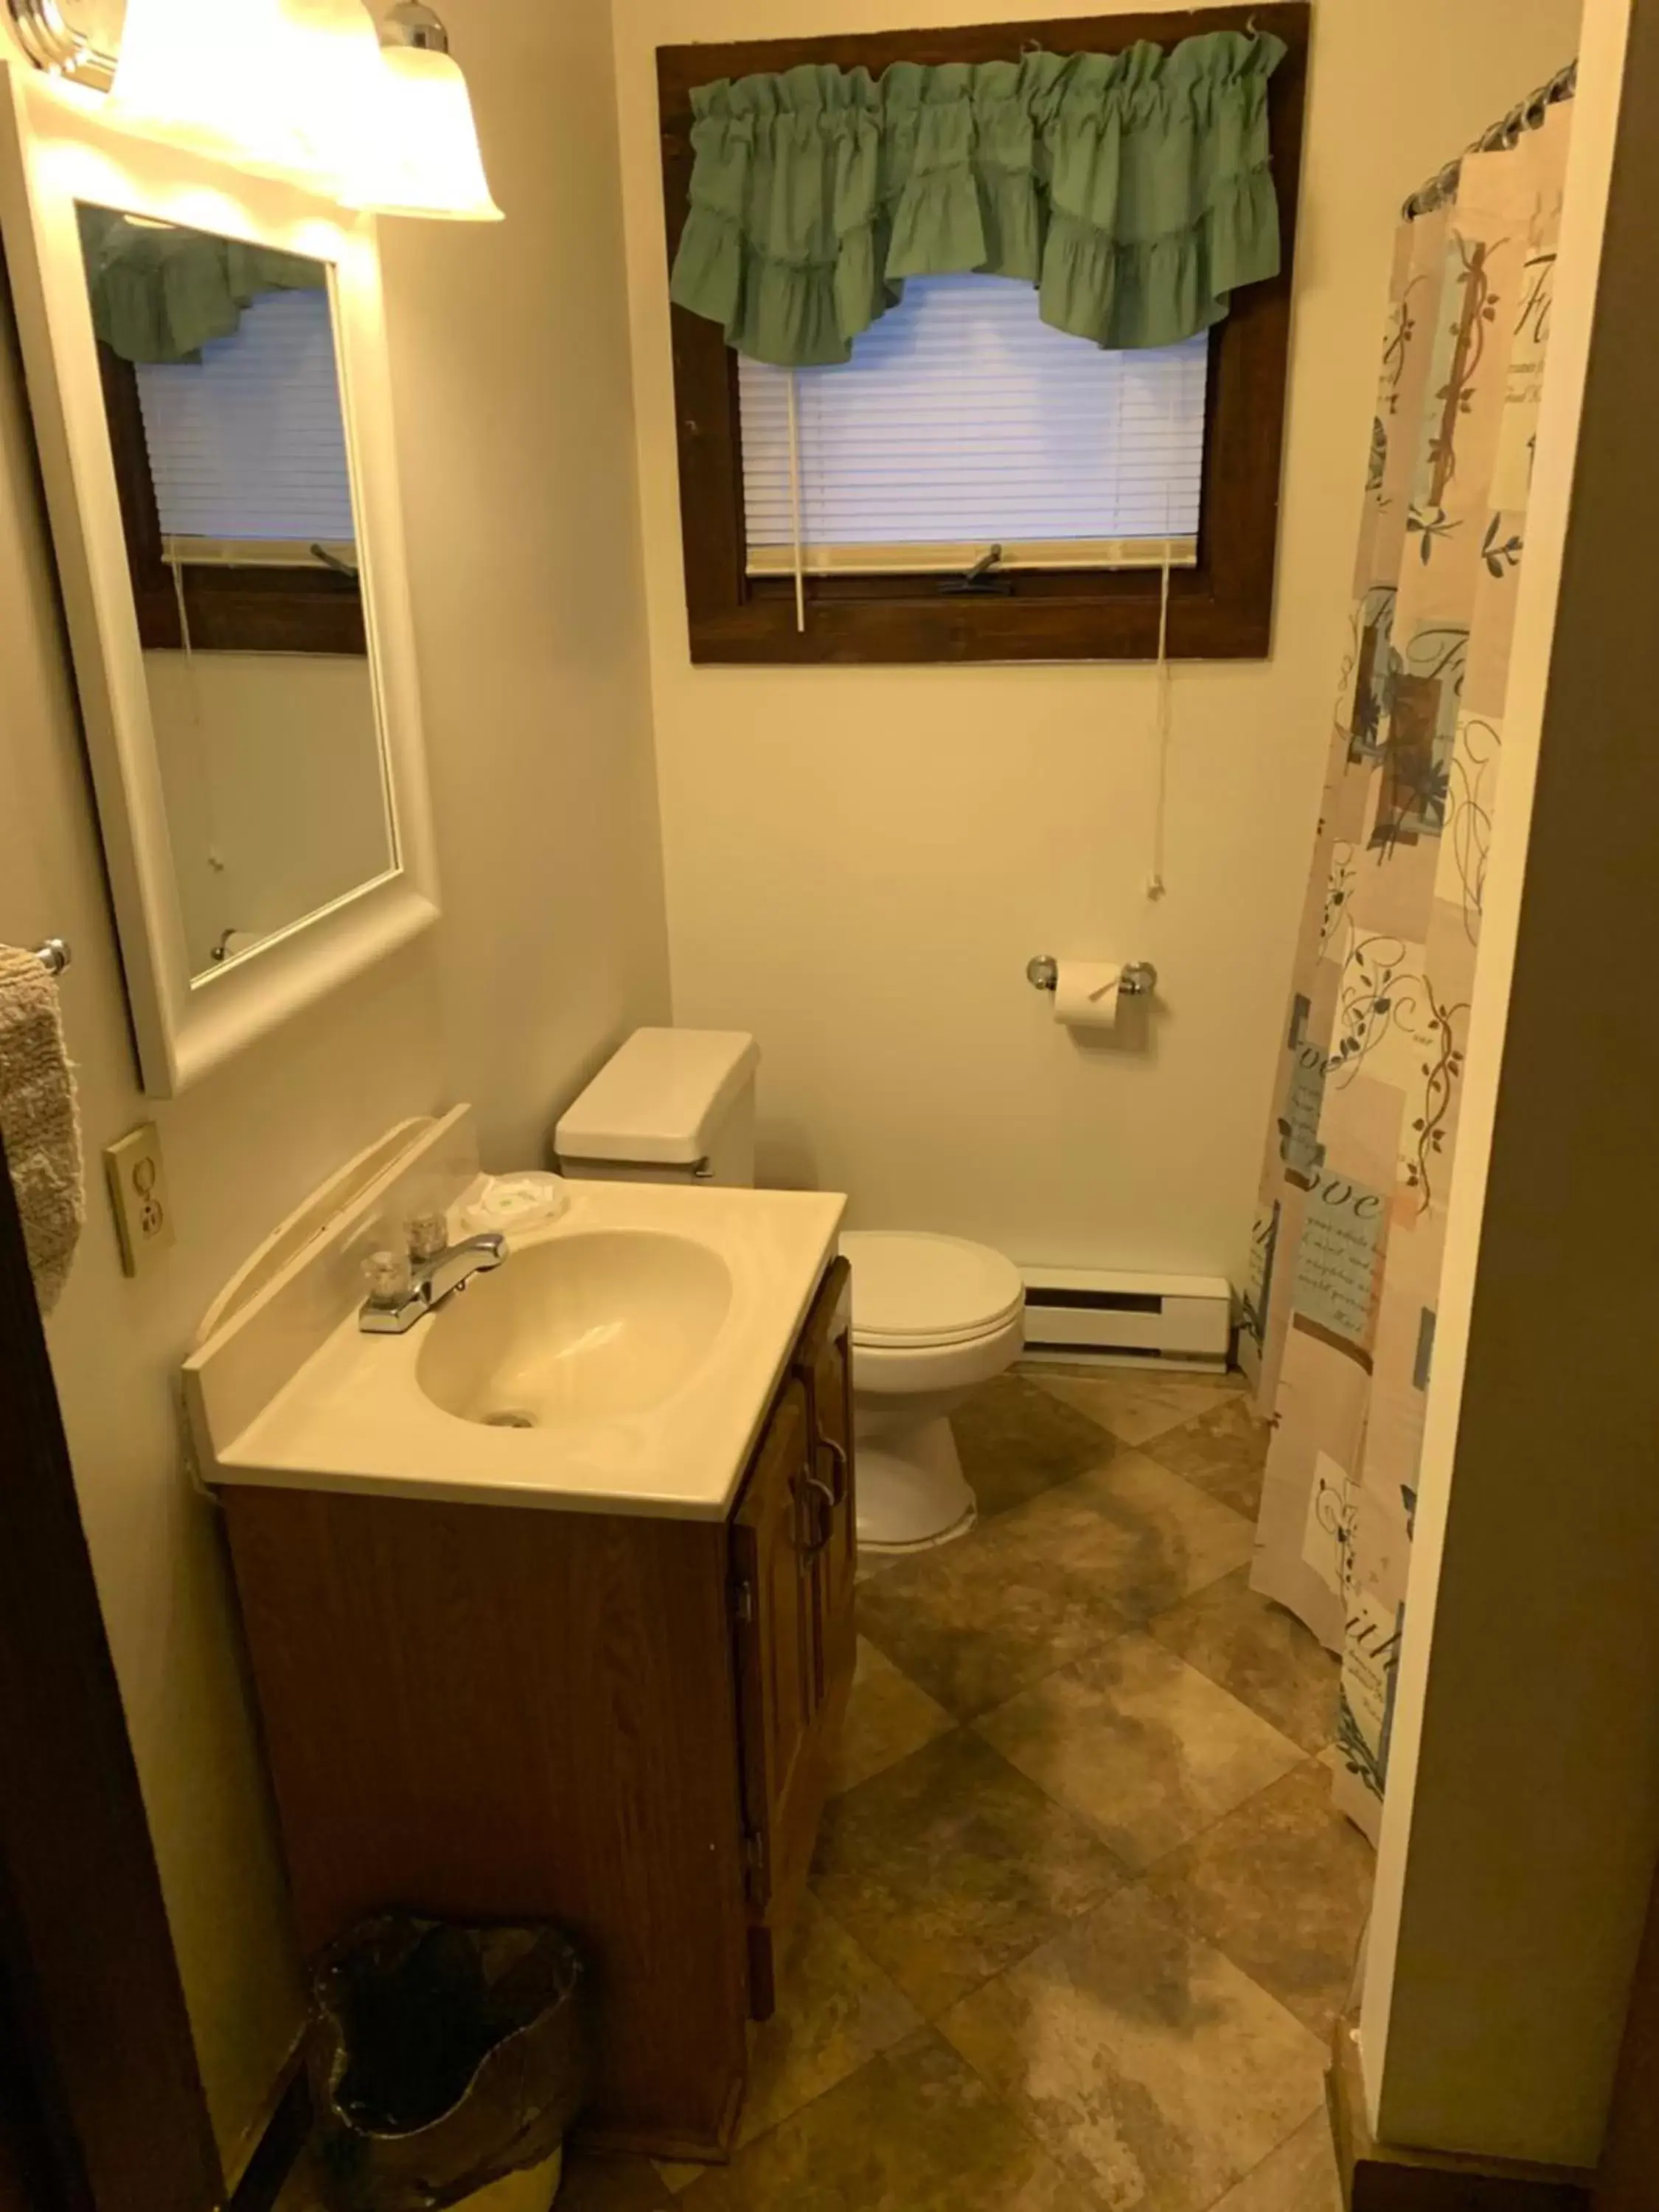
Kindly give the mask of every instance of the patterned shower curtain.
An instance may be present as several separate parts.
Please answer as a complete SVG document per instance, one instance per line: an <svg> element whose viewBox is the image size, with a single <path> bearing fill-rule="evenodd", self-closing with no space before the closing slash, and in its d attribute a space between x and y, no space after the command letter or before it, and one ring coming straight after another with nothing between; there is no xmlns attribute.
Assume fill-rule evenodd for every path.
<svg viewBox="0 0 1659 2212"><path fill-rule="evenodd" d="M1380 1817L1411 1553L1419 1464L1486 867L1501 784L1505 693L1546 349L1571 106L1559 104L1511 149L1467 157L1454 201L1405 224L1398 245L1360 546L1355 605L1269 1138L1245 1321L1260 1407L1273 1421L1253 1584L1299 1614L1342 1660L1337 1802L1374 1837Z"/></svg>

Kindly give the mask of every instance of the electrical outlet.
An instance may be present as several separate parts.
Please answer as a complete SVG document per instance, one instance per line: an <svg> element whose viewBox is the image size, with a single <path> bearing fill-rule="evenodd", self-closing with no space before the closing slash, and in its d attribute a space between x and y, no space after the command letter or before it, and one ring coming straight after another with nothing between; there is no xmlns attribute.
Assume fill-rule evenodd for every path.
<svg viewBox="0 0 1659 2212"><path fill-rule="evenodd" d="M104 1150L104 1160L125 1274L137 1277L174 1243L174 1231L157 1127L148 1122Z"/></svg>

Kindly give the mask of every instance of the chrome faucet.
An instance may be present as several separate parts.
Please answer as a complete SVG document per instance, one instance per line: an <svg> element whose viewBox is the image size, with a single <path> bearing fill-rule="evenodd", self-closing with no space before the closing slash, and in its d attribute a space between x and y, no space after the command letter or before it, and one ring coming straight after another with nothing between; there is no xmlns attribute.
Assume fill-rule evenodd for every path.
<svg viewBox="0 0 1659 2212"><path fill-rule="evenodd" d="M501 1267L509 1255L507 1243L501 1234L489 1231L429 1253L416 1252L410 1264L400 1261L392 1254L379 1254L368 1264L372 1291L360 1310L360 1329L368 1334L403 1334L468 1285L476 1275Z"/></svg>

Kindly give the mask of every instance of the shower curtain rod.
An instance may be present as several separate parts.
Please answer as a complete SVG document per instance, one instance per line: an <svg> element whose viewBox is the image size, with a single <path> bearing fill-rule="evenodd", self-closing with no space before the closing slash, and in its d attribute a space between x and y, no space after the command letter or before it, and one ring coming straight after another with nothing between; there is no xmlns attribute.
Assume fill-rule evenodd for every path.
<svg viewBox="0 0 1659 2212"><path fill-rule="evenodd" d="M1489 129L1466 150L1469 153L1497 151L1515 145L1524 130L1540 128L1551 106L1572 98L1576 93L1578 65L1576 59ZM1402 211L1407 220L1413 220L1447 204L1457 191L1463 156L1440 171L1406 202Z"/></svg>

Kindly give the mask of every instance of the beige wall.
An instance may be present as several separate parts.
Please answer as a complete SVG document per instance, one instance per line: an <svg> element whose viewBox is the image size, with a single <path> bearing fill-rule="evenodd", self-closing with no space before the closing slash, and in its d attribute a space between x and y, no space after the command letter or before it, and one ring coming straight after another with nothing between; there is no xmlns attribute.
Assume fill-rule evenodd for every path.
<svg viewBox="0 0 1659 2212"><path fill-rule="evenodd" d="M513 220L498 232L410 225L386 240L394 375L446 908L436 931L170 1105L150 1107L138 1097L13 356L0 350L0 938L25 943L61 932L76 951L64 999L94 1177L99 1146L153 1113L167 1151L180 1243L149 1280L125 1282L98 1182L85 1243L50 1337L90 1539L217 2129L228 2151L252 2122L298 2023L298 1984L216 1519L183 1474L173 1400L175 1370L210 1297L261 1236L319 1179L397 1117L475 1097L496 1162L536 1158L544 1122L630 1024L665 1013L666 983L621 284L604 279L620 255L608 25L600 9L491 8L483 0L447 0L446 15L473 82L497 190Z"/></svg>
<svg viewBox="0 0 1659 2212"><path fill-rule="evenodd" d="M763 1142L770 1174L849 1189L859 1220L977 1234L1025 1261L1231 1272L1241 1270L1344 633L1395 217L1402 196L1573 49L1575 0L1321 0L1316 10L1276 646L1271 662L1178 671L1165 902L1146 902L1152 792L1152 680L1144 669L695 671L687 663L652 51L659 43L1055 14L1048 0L628 0L616 12L645 537L677 1019L755 1029L763 1045ZM1167 1004L1145 1053L1076 1048L1023 978L1036 951L1155 959Z"/></svg>
<svg viewBox="0 0 1659 2212"><path fill-rule="evenodd" d="M419 656L449 915L438 949L456 1094L477 1100L487 1164L539 1163L547 1129L631 1023L668 1019L664 907L637 523L612 66L607 11L600 5L500 5L500 0L446 0L443 13L471 82L502 226L388 225L384 246Z"/></svg>

